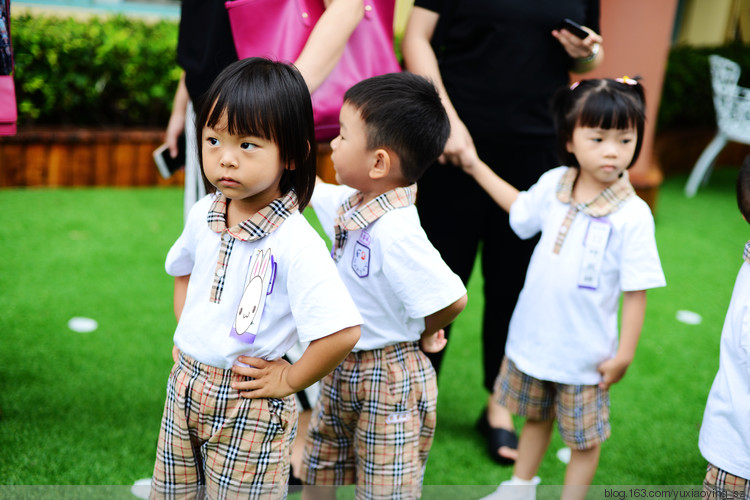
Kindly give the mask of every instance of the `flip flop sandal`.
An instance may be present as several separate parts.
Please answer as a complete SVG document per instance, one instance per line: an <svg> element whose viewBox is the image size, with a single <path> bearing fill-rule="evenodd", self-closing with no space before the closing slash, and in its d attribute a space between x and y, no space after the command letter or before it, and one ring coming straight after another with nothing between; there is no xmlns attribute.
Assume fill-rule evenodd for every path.
<svg viewBox="0 0 750 500"><path fill-rule="evenodd" d="M498 454L499 447L507 447L513 449L517 449L518 443L518 438L515 432L502 428L495 428L490 426L487 419L486 410L481 415L477 423L477 429L487 440L488 453L494 461L502 465L510 465L514 464L515 460L510 458L504 457Z"/></svg>

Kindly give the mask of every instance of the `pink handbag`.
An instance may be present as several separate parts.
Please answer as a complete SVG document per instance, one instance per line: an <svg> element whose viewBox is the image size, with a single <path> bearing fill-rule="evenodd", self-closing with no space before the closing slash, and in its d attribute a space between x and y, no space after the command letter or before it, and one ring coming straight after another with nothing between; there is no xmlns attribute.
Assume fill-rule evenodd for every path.
<svg viewBox="0 0 750 500"><path fill-rule="evenodd" d="M339 113L346 90L354 84L366 78L382 74L401 70L393 49L393 18L396 0L364 0L365 16L350 37L340 60L331 73L312 95L317 141L327 141L339 134ZM237 0L225 2L236 48L239 57L261 56L292 63L299 56L315 24L325 10L322 0Z"/></svg>
<svg viewBox="0 0 750 500"><path fill-rule="evenodd" d="M14 82L12 75L0 75L0 135L12 135L16 134L17 113L17 109Z"/></svg>

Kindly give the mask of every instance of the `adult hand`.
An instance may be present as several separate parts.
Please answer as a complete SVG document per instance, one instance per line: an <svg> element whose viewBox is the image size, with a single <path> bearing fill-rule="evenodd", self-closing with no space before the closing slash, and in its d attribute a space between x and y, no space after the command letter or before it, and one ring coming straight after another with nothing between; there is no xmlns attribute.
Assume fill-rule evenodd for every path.
<svg viewBox="0 0 750 500"><path fill-rule="evenodd" d="M597 44L601 45L603 41L602 37L589 28L584 26L582 28L590 34L585 39L581 39L564 29L560 30L553 30L552 34L561 44L571 58L576 59L585 59L591 57L595 51L594 46Z"/></svg>
<svg viewBox="0 0 750 500"><path fill-rule="evenodd" d="M470 164L477 155L472 137L464 123L456 117L450 120L451 132L445 146L443 154L437 159L441 164L449 163L463 167Z"/></svg>

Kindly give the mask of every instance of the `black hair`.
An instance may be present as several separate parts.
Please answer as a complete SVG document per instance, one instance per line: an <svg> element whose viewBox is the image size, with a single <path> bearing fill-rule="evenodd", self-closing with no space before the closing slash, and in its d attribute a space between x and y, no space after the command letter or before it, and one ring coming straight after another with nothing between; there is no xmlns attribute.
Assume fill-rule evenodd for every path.
<svg viewBox="0 0 750 500"><path fill-rule="evenodd" d="M580 167L575 155L567 151L567 143L571 141L574 129L578 126L607 129L627 129L633 126L637 132L636 144L633 156L628 168L635 163L639 155L643 142L645 119L645 98L642 85L633 79L625 77L621 79L593 79L583 80L571 86L560 89L554 96L552 102L552 110L556 128L558 156L562 163L569 166Z"/></svg>
<svg viewBox="0 0 750 500"><path fill-rule="evenodd" d="M736 190L738 207L745 220L750 223L750 155L745 157L745 158L738 174Z"/></svg>
<svg viewBox="0 0 750 500"><path fill-rule="evenodd" d="M439 95L433 84L423 77L407 72L401 72L382 75L366 79L354 85L345 93L344 102L357 109L365 125L368 149L372 150L384 147L394 152L400 160L402 173L408 183L416 182L426 170L442 153L450 132L450 124Z"/></svg>
<svg viewBox="0 0 750 500"><path fill-rule="evenodd" d="M196 129L198 140L198 155L203 169L202 151L203 145L202 137L203 127L216 127L226 112L228 132L233 135L252 135L274 142L279 148L281 162L290 168L284 170L279 185L282 195L293 189L297 194L300 212L308 204L314 188L316 175L316 149L312 105L307 85L298 70L290 65L261 58L246 58L229 65L219 74L201 100L196 116Z"/></svg>

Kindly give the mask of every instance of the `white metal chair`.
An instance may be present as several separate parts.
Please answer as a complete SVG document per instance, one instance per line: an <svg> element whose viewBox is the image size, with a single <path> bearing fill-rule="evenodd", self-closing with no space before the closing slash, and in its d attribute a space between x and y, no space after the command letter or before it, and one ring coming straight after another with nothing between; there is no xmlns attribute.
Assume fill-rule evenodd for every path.
<svg viewBox="0 0 750 500"><path fill-rule="evenodd" d="M716 135L703 151L692 170L685 187L685 196L693 197L701 185L706 185L716 158L728 141L750 144L750 89L738 86L740 74L740 66L735 62L717 55L710 55L709 59L711 74L714 105L718 130Z"/></svg>

